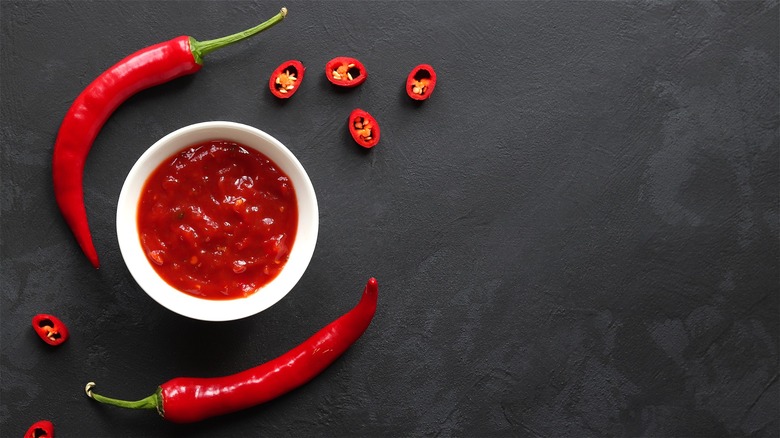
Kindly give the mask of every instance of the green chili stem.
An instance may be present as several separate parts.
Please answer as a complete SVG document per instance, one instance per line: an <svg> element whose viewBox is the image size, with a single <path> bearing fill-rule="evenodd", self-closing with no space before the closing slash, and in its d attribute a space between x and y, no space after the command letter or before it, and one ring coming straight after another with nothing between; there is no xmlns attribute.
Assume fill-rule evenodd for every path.
<svg viewBox="0 0 780 438"><path fill-rule="evenodd" d="M97 394L92 391L95 385L95 382L90 382L86 385L85 390L87 396L101 403L131 409L156 409L160 412L162 412L161 399L159 390L153 394L140 400L134 401L128 401L110 398Z"/></svg>
<svg viewBox="0 0 780 438"><path fill-rule="evenodd" d="M254 27L238 33L215 39L201 42L190 37L190 47L196 62L203 65L203 57L216 50L242 40L248 38L273 26L283 20L287 14L287 10L284 6L277 15L266 21Z"/></svg>

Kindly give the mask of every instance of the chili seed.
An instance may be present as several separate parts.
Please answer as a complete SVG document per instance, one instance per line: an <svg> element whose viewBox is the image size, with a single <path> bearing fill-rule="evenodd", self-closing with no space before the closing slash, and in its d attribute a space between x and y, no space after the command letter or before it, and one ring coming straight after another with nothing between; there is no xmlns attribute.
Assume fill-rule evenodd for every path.
<svg viewBox="0 0 780 438"><path fill-rule="evenodd" d="M241 213L242 211L242 207L246 201L242 198L238 198L234 201L233 206L233 210L237 212L237 213Z"/></svg>
<svg viewBox="0 0 780 438"><path fill-rule="evenodd" d="M58 338L58 332L52 327L47 325L42 327L46 332L46 335L48 338L53 340Z"/></svg>
<svg viewBox="0 0 780 438"><path fill-rule="evenodd" d="M354 79L353 78L351 74L352 73L347 72L348 81L349 79L350 81Z"/></svg>
<svg viewBox="0 0 780 438"><path fill-rule="evenodd" d="M297 80L295 73L291 73L289 69L288 69L281 73L277 76L275 80L276 88L280 93L285 94L288 92L285 90L290 90L294 89L294 85Z"/></svg>
<svg viewBox="0 0 780 438"><path fill-rule="evenodd" d="M47 332L46 335L49 339L54 340L55 340L61 337L57 330L52 327L48 326L43 326L42 328Z"/></svg>
<svg viewBox="0 0 780 438"><path fill-rule="evenodd" d="M164 261L162 257L162 251L158 250L156 250L148 252L149 258L156 264L160 266L163 265Z"/></svg>

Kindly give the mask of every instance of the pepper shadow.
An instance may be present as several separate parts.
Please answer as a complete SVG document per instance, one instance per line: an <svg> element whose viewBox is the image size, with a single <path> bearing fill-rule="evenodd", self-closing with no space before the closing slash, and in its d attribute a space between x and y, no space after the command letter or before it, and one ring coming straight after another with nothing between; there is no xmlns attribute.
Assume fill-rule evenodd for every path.
<svg viewBox="0 0 780 438"><path fill-rule="evenodd" d="M333 92L344 95L354 93L354 91L362 86L360 85L353 87L344 87L335 85L328 80L326 76L324 74L320 75L320 88L329 92Z"/></svg>
<svg viewBox="0 0 780 438"><path fill-rule="evenodd" d="M400 91L399 96L399 103L402 107L410 109L418 109L424 105L427 100L416 100L409 97L406 91L406 82L405 78L402 82L401 88L399 87Z"/></svg>
<svg viewBox="0 0 780 438"><path fill-rule="evenodd" d="M345 118L344 123L344 129L340 130L342 131L341 141L351 149L358 150L355 153L365 156L371 154L376 146L369 148L365 148L359 145L352 137L350 133L348 124L349 122L348 118ZM377 145L381 144L381 136L380 141Z"/></svg>
<svg viewBox="0 0 780 438"><path fill-rule="evenodd" d="M236 345L264 345L268 340L257 329L257 320L253 318L245 318L233 321L219 322L199 321L170 312L166 318L161 319L155 334L162 351L168 351L169 368L187 375L210 376L236 372L235 364L246 363L251 356L250 349L236 348ZM204 357L220 358L218 361L204 361ZM254 363L253 359L248 363Z"/></svg>
<svg viewBox="0 0 780 438"><path fill-rule="evenodd" d="M289 105L290 105L290 101L294 100L300 94L302 90L298 90L294 95L284 99L274 96L266 87L263 91L263 103L271 106L275 109L281 109Z"/></svg>

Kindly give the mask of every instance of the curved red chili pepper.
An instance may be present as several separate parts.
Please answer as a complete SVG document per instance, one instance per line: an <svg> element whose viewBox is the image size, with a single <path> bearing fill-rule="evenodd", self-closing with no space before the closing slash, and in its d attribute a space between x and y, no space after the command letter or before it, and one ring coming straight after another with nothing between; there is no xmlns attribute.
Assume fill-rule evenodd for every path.
<svg viewBox="0 0 780 438"><path fill-rule="evenodd" d="M54 438L54 426L50 421L46 420L42 420L33 424L27 431L24 436L24 438Z"/></svg>
<svg viewBox="0 0 780 438"><path fill-rule="evenodd" d="M55 346L62 344L68 339L69 333L65 324L58 318L49 314L37 314L32 319L32 326L38 336L45 342L50 345Z"/></svg>
<svg viewBox="0 0 780 438"><path fill-rule="evenodd" d="M349 131L353 139L361 146L365 148L371 148L378 144L380 137L380 128L376 119L367 112L361 109L354 109L349 116L348 125Z"/></svg>
<svg viewBox="0 0 780 438"><path fill-rule="evenodd" d="M437 76L432 66L425 64L420 64L413 69L408 75L406 83L406 91L409 97L415 100L420 100L420 101L428 99L434 90Z"/></svg>
<svg viewBox="0 0 780 438"><path fill-rule="evenodd" d="M60 127L54 146L52 169L55 195L59 208L83 251L94 266L99 268L99 260L92 240L83 198L83 171L87 156L97 135L104 124L120 104L141 90L164 83L179 77L195 73L201 69L204 56L213 51L261 32L282 20L286 16L287 10L283 7L279 14L255 27L236 34L208 41L200 42L188 36L182 36L135 52L105 71L81 92L67 112Z"/></svg>
<svg viewBox="0 0 780 438"><path fill-rule="evenodd" d="M277 97L283 99L289 99L298 89L303 80L305 68L301 62L296 60L290 60L281 64L272 74L269 80L269 88L272 94Z"/></svg>
<svg viewBox="0 0 780 438"><path fill-rule="evenodd" d="M154 394L138 401L126 401L105 397L93 392L94 382L88 383L85 389L89 397L106 404L133 409L156 409L163 418L176 423L189 423L255 406L278 397L306 383L318 375L347 350L367 329L375 313L378 293L378 284L375 278L370 278L367 283L359 303L351 310L319 331L303 343L281 356L258 366L230 376L214 378L175 378L161 385Z"/></svg>
<svg viewBox="0 0 780 438"><path fill-rule="evenodd" d="M367 78L367 71L361 62L355 58L347 57L336 57L326 63L325 69L325 73L328 80L335 85L342 87L354 87L363 83Z"/></svg>

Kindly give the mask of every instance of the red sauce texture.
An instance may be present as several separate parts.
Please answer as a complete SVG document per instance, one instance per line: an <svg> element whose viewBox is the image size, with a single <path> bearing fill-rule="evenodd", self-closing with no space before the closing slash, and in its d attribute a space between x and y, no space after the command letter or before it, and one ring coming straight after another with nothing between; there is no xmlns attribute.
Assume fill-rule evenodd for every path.
<svg viewBox="0 0 780 438"><path fill-rule="evenodd" d="M276 277L287 261L296 236L298 215L296 195L291 180L267 157L254 149L232 142L215 140L185 148L158 167L146 182L140 198L137 221L141 244L152 266L163 279L176 289L198 297L219 300L246 297Z"/></svg>

